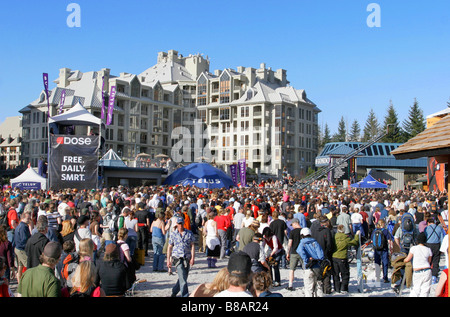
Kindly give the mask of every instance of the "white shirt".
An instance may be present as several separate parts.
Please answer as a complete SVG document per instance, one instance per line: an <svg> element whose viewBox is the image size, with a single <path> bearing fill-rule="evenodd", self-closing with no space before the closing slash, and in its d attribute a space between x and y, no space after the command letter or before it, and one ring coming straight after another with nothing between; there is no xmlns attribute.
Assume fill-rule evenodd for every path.
<svg viewBox="0 0 450 317"><path fill-rule="evenodd" d="M352 224L361 224L363 219L362 215L359 213L353 213L351 216L351 220Z"/></svg>
<svg viewBox="0 0 450 317"><path fill-rule="evenodd" d="M429 262L428 259L432 256L432 252L431 249L425 246L421 245L415 245L410 248L410 253L414 255L413 256L412 265L414 269L429 268L431 267Z"/></svg>
<svg viewBox="0 0 450 317"><path fill-rule="evenodd" d="M58 211L61 216L64 220L64 218L66 215L65 207L70 207L65 203L63 202L58 205Z"/></svg>
<svg viewBox="0 0 450 317"><path fill-rule="evenodd" d="M232 292L228 290L224 290L214 295L214 297L253 297L253 296L250 292L246 291Z"/></svg>

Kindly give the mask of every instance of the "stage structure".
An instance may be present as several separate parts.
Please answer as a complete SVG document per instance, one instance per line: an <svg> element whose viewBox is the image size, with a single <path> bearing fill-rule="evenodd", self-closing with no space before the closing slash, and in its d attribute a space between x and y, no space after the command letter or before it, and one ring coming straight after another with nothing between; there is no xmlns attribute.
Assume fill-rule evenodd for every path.
<svg viewBox="0 0 450 317"><path fill-rule="evenodd" d="M77 188L78 190L98 188L98 163L102 141L102 132L104 125L101 119L93 115L78 103L72 108L62 114L51 117L48 122L49 139L48 172L48 189L59 190L69 188Z"/></svg>

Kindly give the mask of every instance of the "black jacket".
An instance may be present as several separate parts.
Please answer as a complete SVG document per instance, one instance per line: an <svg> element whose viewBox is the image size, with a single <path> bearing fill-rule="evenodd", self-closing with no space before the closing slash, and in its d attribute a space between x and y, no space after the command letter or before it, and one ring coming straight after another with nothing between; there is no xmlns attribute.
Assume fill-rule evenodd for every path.
<svg viewBox="0 0 450 317"><path fill-rule="evenodd" d="M107 261L99 259L96 264L97 276L95 284L102 287L105 292L106 296L111 296L124 295L127 290L127 273L125 265L119 260Z"/></svg>
<svg viewBox="0 0 450 317"><path fill-rule="evenodd" d="M29 269L37 266L42 263L40 263L40 256L49 240L45 235L39 232L38 232L34 234L28 239L25 249L25 251L27 255L27 269Z"/></svg>
<svg viewBox="0 0 450 317"><path fill-rule="evenodd" d="M333 237L333 233L330 229L319 224L317 225L311 226L311 235L319 244L322 248L324 253L324 256L329 259L333 258L332 257L332 254L334 250Z"/></svg>

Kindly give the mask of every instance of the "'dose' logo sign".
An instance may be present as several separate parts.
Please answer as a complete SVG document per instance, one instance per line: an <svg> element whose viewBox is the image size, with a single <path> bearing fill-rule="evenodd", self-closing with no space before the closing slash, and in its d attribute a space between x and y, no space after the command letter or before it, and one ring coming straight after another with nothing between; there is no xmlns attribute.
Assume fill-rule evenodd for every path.
<svg viewBox="0 0 450 317"><path fill-rule="evenodd" d="M56 140L57 144L74 145L91 145L92 141L90 138L76 137L58 137Z"/></svg>

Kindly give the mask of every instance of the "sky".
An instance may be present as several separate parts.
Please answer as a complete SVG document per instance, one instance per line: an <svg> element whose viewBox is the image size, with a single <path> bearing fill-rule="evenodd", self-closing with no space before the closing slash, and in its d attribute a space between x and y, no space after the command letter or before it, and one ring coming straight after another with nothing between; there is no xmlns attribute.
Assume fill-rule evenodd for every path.
<svg viewBox="0 0 450 317"><path fill-rule="evenodd" d="M120 1L92 0L75 1L55 0L33 1L3 1L0 13L0 123L7 117L21 115L18 111L37 99L43 88L42 73L49 73L50 89L56 86L53 82L59 75L59 69L65 67L86 72L109 68L114 75L124 72L138 74L156 64L158 52L174 49L184 56L200 53L210 58L210 71L241 66L257 68L263 63L275 70L281 68L286 70L291 86L305 90L308 97L320 108L319 123L321 130L327 123L332 133L336 132L339 120L343 117L349 126L357 119L362 129L372 108L379 121L383 121L390 103L394 105L401 123L406 119L410 108L416 98L425 116L445 109L450 98L450 1L386 0L371 1L359 0L285 0L271 1L233 0L223 1L211 0L173 1L135 0ZM70 8L72 3L78 5L79 11ZM73 19L76 12L80 12L79 20ZM368 20L379 24L369 27ZM71 25L71 21L80 21L80 25ZM378 6L374 10L371 6L372 2Z"/></svg>

